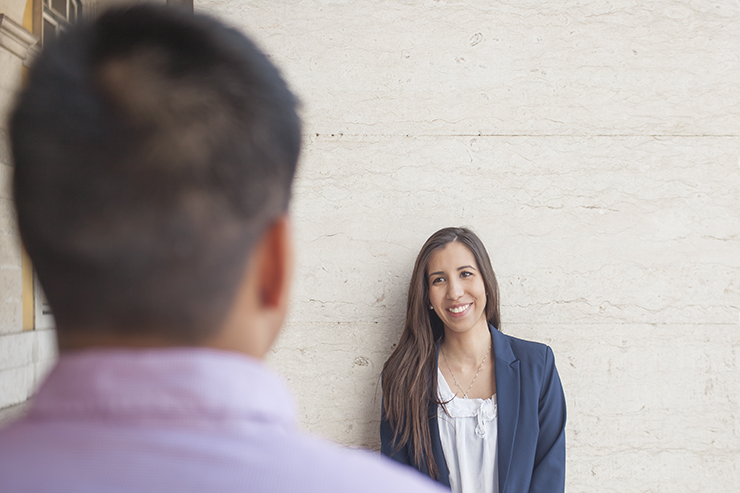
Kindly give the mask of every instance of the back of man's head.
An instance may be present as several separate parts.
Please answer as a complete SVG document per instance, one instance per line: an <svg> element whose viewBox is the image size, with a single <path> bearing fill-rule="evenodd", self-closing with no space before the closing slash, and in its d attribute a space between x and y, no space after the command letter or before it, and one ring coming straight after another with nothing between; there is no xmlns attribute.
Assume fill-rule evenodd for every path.
<svg viewBox="0 0 740 493"><path fill-rule="evenodd" d="M90 24L75 27L41 52L9 123L14 162L14 194L20 232L53 311L60 332L122 335L151 334L192 344L202 340L223 322L256 241L274 220L286 212L300 145L300 124L294 98L274 66L248 39L214 20L175 9L141 6L108 12Z"/></svg>

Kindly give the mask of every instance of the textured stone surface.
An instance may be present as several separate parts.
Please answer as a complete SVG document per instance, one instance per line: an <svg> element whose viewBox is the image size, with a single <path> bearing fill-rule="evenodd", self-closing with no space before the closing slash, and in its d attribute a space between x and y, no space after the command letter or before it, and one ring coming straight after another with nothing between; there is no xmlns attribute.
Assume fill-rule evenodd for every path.
<svg viewBox="0 0 740 493"><path fill-rule="evenodd" d="M9 183L12 173L7 140L7 118L9 110L13 103L15 94L21 82L21 59L0 46L0 335L20 331L22 326L21 275L20 243L16 228ZM20 22L20 17L14 15L22 2L6 2L0 3L0 13L4 13L17 22Z"/></svg>
<svg viewBox="0 0 740 493"><path fill-rule="evenodd" d="M378 320L390 307L399 315L403 310L405 286L414 257L425 238L440 226L463 223L474 227L484 239L501 280L506 319L521 322L638 322L675 323L698 318L710 323L737 323L740 262L738 251L740 173L736 161L740 151L740 138L576 137L372 137L344 136L338 139L310 138L297 185L294 205L299 263L294 311L311 320Z"/></svg>
<svg viewBox="0 0 740 493"><path fill-rule="evenodd" d="M246 30L270 53L302 100L306 139L293 209L297 262L293 303L288 323L268 361L283 374L296 395L304 428L349 445L378 448L379 372L400 331L410 270L419 247L434 230L447 225L471 225L486 243L501 285L504 331L553 346L569 406L567 491L732 492L740 482L740 87L740 5L737 1L693 2L578 1L561 3L527 0L514 2L290 0L280 1L195 0L195 9L216 14ZM0 408L25 400L56 354L52 331L0 336ZM2 240L0 283L0 305L19 302L15 263L17 243ZM0 53L0 108L7 108L20 76L20 68ZM20 331L20 304L16 316L0 308L0 332ZM9 195L0 194L0 223L9 236ZM1 166L0 181L7 182L8 168Z"/></svg>
<svg viewBox="0 0 740 493"><path fill-rule="evenodd" d="M312 132L376 134L578 134L587 133L608 134L735 135L740 128L740 109L735 94L740 63L736 26L738 6L736 1L699 2L652 1L649 6L630 0L606 1L548 2L537 0L509 2L472 2L456 0L366 1L286 0L278 3L225 0L198 0L196 7L234 20L258 39L280 64L306 104L307 129Z"/></svg>
<svg viewBox="0 0 740 493"><path fill-rule="evenodd" d="M0 334L20 331L22 326L22 304L21 297L22 287L20 242L15 223L15 217L12 202L9 198L5 198L7 192L0 192L0 199L0 315ZM10 166L0 165L0 186L6 185L11 171Z"/></svg>
<svg viewBox="0 0 740 493"><path fill-rule="evenodd" d="M57 355L55 333L50 330L36 330L0 336L0 409L18 405L26 401L33 393L37 387L41 383L56 359ZM4 416L0 415L0 422Z"/></svg>
<svg viewBox="0 0 740 493"><path fill-rule="evenodd" d="M20 84L22 63L21 59L4 48L0 45L0 115L3 116L0 125L0 130L6 129L6 118L14 102L16 91ZM0 157L5 158L7 157L4 151ZM0 147L6 147L4 142ZM3 160L3 164L10 164L5 162ZM5 138L5 134L0 136Z"/></svg>
<svg viewBox="0 0 740 493"><path fill-rule="evenodd" d="M57 356L56 341L54 331L50 330L34 330L0 336L0 409L21 403L31 396L50 368Z"/></svg>
<svg viewBox="0 0 740 493"><path fill-rule="evenodd" d="M297 256L294 298L289 321L268 362L287 378L297 397L306 429L354 446L377 447L378 375L402 324L408 278L417 251L431 232L448 225L472 225L488 246L501 286L505 332L550 344L555 352L569 406L567 488L569 492L616 491L654 492L735 491L740 481L740 154L740 3L675 1L473 2L435 0L242 2L234 0L196 0L196 9L213 13L248 31L279 65L302 100L306 139L293 208Z"/></svg>
<svg viewBox="0 0 740 493"><path fill-rule="evenodd" d="M28 365L33 363L35 354L37 351L34 343L37 335L32 331L28 331L5 336L0 339L0 371Z"/></svg>
<svg viewBox="0 0 740 493"><path fill-rule="evenodd" d="M0 410L12 406L11 410L0 412L0 422L4 422L24 408L18 404L27 400L43 378L56 357L56 341L53 331L38 331L22 332L22 290L20 242L16 227L10 185L12 170L7 142L7 117L17 91L21 84L22 67L20 59L0 46ZM17 23L21 23L25 0L0 0L0 13L6 14Z"/></svg>
<svg viewBox="0 0 740 493"><path fill-rule="evenodd" d="M34 368L31 364L26 366L20 367L0 371L0 396L2 396L0 402L0 408L11 406L24 402L28 399L30 392L34 385ZM4 339L6 336L0 339Z"/></svg>
<svg viewBox="0 0 740 493"><path fill-rule="evenodd" d="M290 323L285 327L278 343L273 349L269 358L270 364L286 378L297 399L303 426L310 431L353 446L376 447L378 442L378 413L380 408L379 373L391 347L397 341L397 332L379 321L369 322L312 322Z"/></svg>
<svg viewBox="0 0 740 493"><path fill-rule="evenodd" d="M3 13L7 15L17 23L22 23L23 14L25 6L25 0L0 0L0 13Z"/></svg>
<svg viewBox="0 0 740 493"><path fill-rule="evenodd" d="M568 398L570 419L568 427L569 455L568 467L569 491L735 491L737 483L737 460L740 425L737 415L739 405L737 375L740 334L734 324L558 324L535 327L528 324L516 324L509 327L509 332L525 338L537 338L552 345Z"/></svg>
<svg viewBox="0 0 740 493"><path fill-rule="evenodd" d="M4 129L0 128L0 164L9 168L11 165L10 148L7 133ZM0 174L0 198L11 198L9 184L7 183L10 173L5 170L3 166L3 170Z"/></svg>
<svg viewBox="0 0 740 493"><path fill-rule="evenodd" d="M0 409L0 427L4 426L17 419L21 417L27 410L29 405L29 401L9 407Z"/></svg>

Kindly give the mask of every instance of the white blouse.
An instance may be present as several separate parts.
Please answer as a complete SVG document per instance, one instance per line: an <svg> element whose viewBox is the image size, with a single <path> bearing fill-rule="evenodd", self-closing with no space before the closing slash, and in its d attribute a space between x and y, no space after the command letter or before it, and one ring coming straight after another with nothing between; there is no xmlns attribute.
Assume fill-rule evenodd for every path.
<svg viewBox="0 0 740 493"><path fill-rule="evenodd" d="M438 367L438 391L440 398L446 405L447 413L440 404L437 413L441 444L449 472L450 487L454 493L498 493L497 436L497 409L496 394L487 399L465 399L455 396Z"/></svg>

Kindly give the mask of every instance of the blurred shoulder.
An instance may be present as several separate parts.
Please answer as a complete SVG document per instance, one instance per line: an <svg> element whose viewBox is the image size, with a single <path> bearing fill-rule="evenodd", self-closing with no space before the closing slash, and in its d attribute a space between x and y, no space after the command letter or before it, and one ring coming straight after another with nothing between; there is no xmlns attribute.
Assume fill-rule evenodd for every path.
<svg viewBox="0 0 740 493"><path fill-rule="evenodd" d="M411 491L422 493L443 493L447 490L409 466L403 465L376 452L360 449L352 449L306 435L298 451L312 463L310 468L320 483L322 478L330 479L316 491L390 492L404 493Z"/></svg>

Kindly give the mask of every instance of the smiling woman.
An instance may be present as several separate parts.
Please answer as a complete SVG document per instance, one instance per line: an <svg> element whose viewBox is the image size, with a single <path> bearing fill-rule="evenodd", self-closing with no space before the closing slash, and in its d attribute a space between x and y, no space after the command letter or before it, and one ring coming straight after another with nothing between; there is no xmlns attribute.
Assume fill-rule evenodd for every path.
<svg viewBox="0 0 740 493"><path fill-rule="evenodd" d="M432 235L423 246L417 258L409 288L405 326L398 346L383 367L383 416L381 422L382 453L413 467L448 486L456 493L483 492L564 491L565 455L565 400L551 349L545 345L514 338L500 332L499 298L497 282L485 247L473 232L464 228L445 228Z"/></svg>
<svg viewBox="0 0 740 493"><path fill-rule="evenodd" d="M443 248L432 252L427 270L432 271L427 277L431 307L442 322L445 328L462 336L478 329L487 334L487 326L484 314L487 299L483 279L478 270L476 261L471 251L459 242L451 242Z"/></svg>

